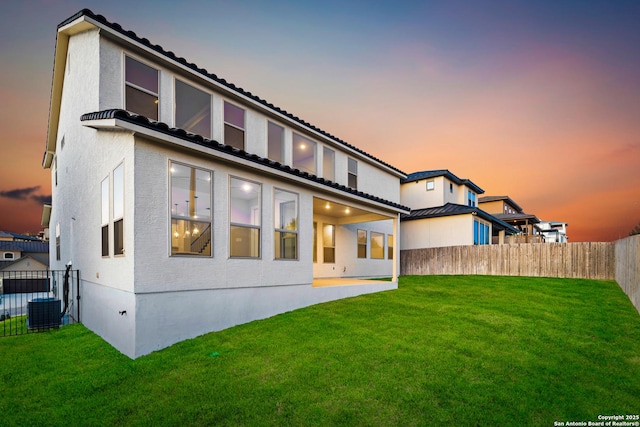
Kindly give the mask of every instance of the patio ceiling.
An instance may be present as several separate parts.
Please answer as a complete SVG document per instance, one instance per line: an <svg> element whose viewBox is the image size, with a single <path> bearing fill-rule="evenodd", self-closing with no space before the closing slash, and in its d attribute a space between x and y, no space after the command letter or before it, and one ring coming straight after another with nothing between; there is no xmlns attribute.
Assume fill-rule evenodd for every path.
<svg viewBox="0 0 640 427"><path fill-rule="evenodd" d="M313 211L314 215L335 218L337 223L344 224L364 222L380 220L387 220L393 217L383 215L352 206L320 198L314 197L313 202Z"/></svg>

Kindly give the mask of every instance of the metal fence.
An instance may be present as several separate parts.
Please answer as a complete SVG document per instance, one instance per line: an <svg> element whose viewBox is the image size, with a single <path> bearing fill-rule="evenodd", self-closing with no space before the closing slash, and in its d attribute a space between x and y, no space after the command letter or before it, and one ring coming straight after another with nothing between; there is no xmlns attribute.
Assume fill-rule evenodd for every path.
<svg viewBox="0 0 640 427"><path fill-rule="evenodd" d="M68 324L80 322L80 315L79 270L62 270L6 271L0 272L0 337L25 334L56 328Z"/></svg>

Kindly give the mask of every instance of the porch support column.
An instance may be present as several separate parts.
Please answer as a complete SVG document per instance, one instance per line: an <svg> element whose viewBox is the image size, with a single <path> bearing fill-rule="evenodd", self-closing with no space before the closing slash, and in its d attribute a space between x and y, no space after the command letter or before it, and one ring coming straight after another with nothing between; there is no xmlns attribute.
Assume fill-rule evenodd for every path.
<svg viewBox="0 0 640 427"><path fill-rule="evenodd" d="M398 213L393 219L393 252L392 277L392 281L397 282L398 278L400 262L400 245L399 236L400 232L399 228L400 224L400 214Z"/></svg>

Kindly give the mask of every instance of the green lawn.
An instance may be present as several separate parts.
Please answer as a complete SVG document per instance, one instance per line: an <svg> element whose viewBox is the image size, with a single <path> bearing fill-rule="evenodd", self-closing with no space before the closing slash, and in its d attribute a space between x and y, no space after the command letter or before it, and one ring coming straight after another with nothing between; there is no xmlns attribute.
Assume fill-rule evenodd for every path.
<svg viewBox="0 0 640 427"><path fill-rule="evenodd" d="M248 425L401 425L467 425L553 426L555 421L597 421L598 415L640 413L640 316L614 281L472 276L432 276L428 277L402 277L397 290L318 305L189 340L133 361L122 355L81 325L70 325L51 332L0 338L0 425Z"/></svg>

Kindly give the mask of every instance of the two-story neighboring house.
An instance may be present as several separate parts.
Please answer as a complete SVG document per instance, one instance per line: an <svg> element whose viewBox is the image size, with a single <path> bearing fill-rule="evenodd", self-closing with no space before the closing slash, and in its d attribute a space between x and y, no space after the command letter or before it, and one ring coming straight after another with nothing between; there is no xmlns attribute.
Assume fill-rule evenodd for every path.
<svg viewBox="0 0 640 427"><path fill-rule="evenodd" d="M432 170L412 173L402 180L401 191L401 203L412 207L411 213L402 215L401 236L401 249L418 249L422 248L467 245L492 244L492 232L500 236L500 243L504 242L504 236L518 232L514 228L497 218L478 208L478 196L485 191L468 179L462 179L447 170Z"/></svg>
<svg viewBox="0 0 640 427"><path fill-rule="evenodd" d="M484 196L479 199L479 205L482 209L507 223L519 231L518 236L514 236L514 238L510 239L510 243L535 243L544 241L539 233L540 232L539 225L540 221L536 215L525 213L522 208L508 196Z"/></svg>
<svg viewBox="0 0 640 427"><path fill-rule="evenodd" d="M324 131L90 11L83 10L58 25L48 136L43 165L52 173L52 204L47 216L51 230L51 269L62 269L70 261L81 273L82 323L127 355L134 358L197 335L324 301L397 288L400 214L410 213L400 200L400 181L405 173ZM341 286L325 286L336 279L389 276L392 282L340 281Z"/></svg>

